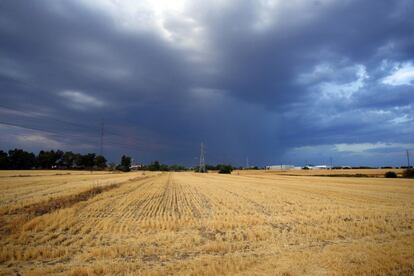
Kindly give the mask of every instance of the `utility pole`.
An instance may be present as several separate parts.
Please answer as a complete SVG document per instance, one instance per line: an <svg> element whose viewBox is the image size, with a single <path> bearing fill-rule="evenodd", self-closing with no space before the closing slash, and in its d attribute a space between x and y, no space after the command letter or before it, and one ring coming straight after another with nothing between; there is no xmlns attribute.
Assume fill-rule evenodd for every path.
<svg viewBox="0 0 414 276"><path fill-rule="evenodd" d="M205 161L205 156L204 145L205 144L201 143L200 148L200 153L199 168L199 172L204 172L202 173L206 172Z"/></svg>
<svg viewBox="0 0 414 276"><path fill-rule="evenodd" d="M331 171L333 168L333 164L332 157L330 157L330 167Z"/></svg>
<svg viewBox="0 0 414 276"><path fill-rule="evenodd" d="M102 157L103 155L103 150L104 134L104 122L102 119L101 123L100 136L100 150L99 152Z"/></svg>
<svg viewBox="0 0 414 276"><path fill-rule="evenodd" d="M409 150L406 150L407 162L407 169L411 168L410 167L410 154Z"/></svg>
<svg viewBox="0 0 414 276"><path fill-rule="evenodd" d="M249 167L249 160L247 156L246 158L246 169L250 168Z"/></svg>

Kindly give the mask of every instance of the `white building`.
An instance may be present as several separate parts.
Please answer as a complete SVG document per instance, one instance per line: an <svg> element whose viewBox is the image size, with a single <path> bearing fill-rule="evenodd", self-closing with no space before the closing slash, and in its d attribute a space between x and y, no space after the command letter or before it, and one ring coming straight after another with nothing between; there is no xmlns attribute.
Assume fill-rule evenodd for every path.
<svg viewBox="0 0 414 276"><path fill-rule="evenodd" d="M305 167L309 168L307 169L314 170L324 170L331 169L331 167L326 165L320 165L312 166L314 165L309 165Z"/></svg>
<svg viewBox="0 0 414 276"><path fill-rule="evenodd" d="M142 168L144 166L141 164L131 164L130 167L131 170L138 170Z"/></svg>
<svg viewBox="0 0 414 276"><path fill-rule="evenodd" d="M293 165L286 165L280 164L282 165L276 165L266 166L266 170L286 170L295 169L295 166Z"/></svg>

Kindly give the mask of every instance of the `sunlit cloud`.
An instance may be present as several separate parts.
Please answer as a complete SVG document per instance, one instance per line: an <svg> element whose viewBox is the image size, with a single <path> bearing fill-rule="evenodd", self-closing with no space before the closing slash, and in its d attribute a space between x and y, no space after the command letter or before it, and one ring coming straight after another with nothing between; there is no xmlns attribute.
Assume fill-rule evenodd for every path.
<svg viewBox="0 0 414 276"><path fill-rule="evenodd" d="M354 144L335 144L335 150L339 152L364 153L362 152L364 152L376 149L396 148L400 148L402 150L414 147L414 144L391 143L356 143Z"/></svg>
<svg viewBox="0 0 414 276"><path fill-rule="evenodd" d="M409 62L403 64L399 66L389 75L382 80L382 83L393 86L408 85L414 85L414 66L410 63Z"/></svg>
<svg viewBox="0 0 414 276"><path fill-rule="evenodd" d="M67 101L68 105L74 108L79 109L93 108L97 108L105 106L105 102L93 96L87 94L83 92L71 90L66 90L59 93L59 95L65 99Z"/></svg>

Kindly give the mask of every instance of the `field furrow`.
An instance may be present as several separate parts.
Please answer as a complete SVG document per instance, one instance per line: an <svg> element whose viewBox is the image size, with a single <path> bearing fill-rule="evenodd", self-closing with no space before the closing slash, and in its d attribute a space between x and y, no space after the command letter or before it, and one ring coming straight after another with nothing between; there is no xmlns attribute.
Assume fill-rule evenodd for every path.
<svg viewBox="0 0 414 276"><path fill-rule="evenodd" d="M108 189L85 200L64 205L24 220L15 232L0 236L0 274L97 274L206 275L229 274L285 275L318 274L414 274L414 182L410 180L340 178L246 174L232 175L183 173L134 173L113 175L96 175L96 179L88 175L45 175L44 182L40 184L42 176L1 178L0 185L6 192L1 197L2 221L9 221L14 212L28 210L31 204L41 204L51 193L55 200L82 193L98 179L103 187L113 183L119 183L116 189ZM22 182L14 189L6 182L12 178ZM44 183L51 179L57 179L52 183Z"/></svg>

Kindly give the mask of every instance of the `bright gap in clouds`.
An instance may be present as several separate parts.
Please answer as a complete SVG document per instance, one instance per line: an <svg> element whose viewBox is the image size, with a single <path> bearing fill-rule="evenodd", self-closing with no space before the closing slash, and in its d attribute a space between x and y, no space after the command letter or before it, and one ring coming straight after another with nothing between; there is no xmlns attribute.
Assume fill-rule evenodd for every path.
<svg viewBox="0 0 414 276"><path fill-rule="evenodd" d="M67 90L59 93L61 97L62 97L67 101L70 106L76 109L94 108L101 107L105 106L105 102L90 95L87 95L86 93L78 91Z"/></svg>
<svg viewBox="0 0 414 276"><path fill-rule="evenodd" d="M405 63L397 68L393 73L383 79L382 82L385 84L393 86L406 85L414 85L413 80L414 82L414 66L410 63Z"/></svg>
<svg viewBox="0 0 414 276"><path fill-rule="evenodd" d="M203 47L200 44L203 39L199 37L202 27L194 20L193 15L190 10L194 3L184 0L175 0L171 1L159 0L150 1L112 0L103 0L93 1L79 0L83 6L88 7L95 12L99 11L103 12L111 18L115 24L115 26L124 32L137 33L154 33L173 45L188 48L199 49Z"/></svg>
<svg viewBox="0 0 414 276"><path fill-rule="evenodd" d="M95 1L79 0L82 4L95 10L99 10L104 11L109 14L119 23L124 27L129 28L141 28L145 27L149 24L155 24L151 21L163 21L163 17L168 13L179 14L185 11L187 0L173 0L169 1L161 0L145 1L123 0L99 0Z"/></svg>
<svg viewBox="0 0 414 276"><path fill-rule="evenodd" d="M363 143L347 144L341 143L343 144L335 144L335 150L338 152L343 152L362 153L371 150L377 149L396 148L411 148L414 146L413 144L391 143Z"/></svg>
<svg viewBox="0 0 414 276"><path fill-rule="evenodd" d="M162 12L170 11L181 12L183 11L185 6L187 2L186 0L153 0L148 2L154 9L154 10Z"/></svg>

